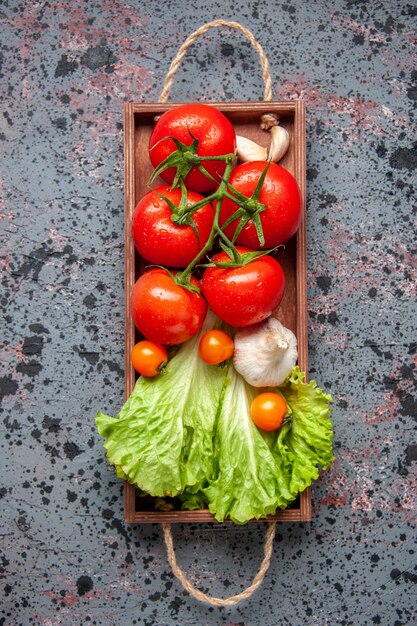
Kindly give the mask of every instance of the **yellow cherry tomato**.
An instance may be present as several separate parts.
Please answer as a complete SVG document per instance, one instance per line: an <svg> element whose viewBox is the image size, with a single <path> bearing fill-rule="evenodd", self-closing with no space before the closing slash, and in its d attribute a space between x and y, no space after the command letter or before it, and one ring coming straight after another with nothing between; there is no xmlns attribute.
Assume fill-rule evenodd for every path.
<svg viewBox="0 0 417 626"><path fill-rule="evenodd" d="M224 362L232 356L234 351L234 343L231 337L226 333L220 330L211 330L204 334L199 343L199 353L201 358L207 363L213 365L217 365Z"/></svg>
<svg viewBox="0 0 417 626"><path fill-rule="evenodd" d="M166 349L161 345L148 340L144 340L137 343L131 351L131 362L136 371L142 375L148 377L154 377L160 373L168 361L168 354Z"/></svg>
<svg viewBox="0 0 417 626"><path fill-rule="evenodd" d="M250 411L251 417L255 424L260 428L267 431L272 431L277 429L281 426L288 411L287 403L281 395L273 392L267 392L257 395L251 404Z"/></svg>

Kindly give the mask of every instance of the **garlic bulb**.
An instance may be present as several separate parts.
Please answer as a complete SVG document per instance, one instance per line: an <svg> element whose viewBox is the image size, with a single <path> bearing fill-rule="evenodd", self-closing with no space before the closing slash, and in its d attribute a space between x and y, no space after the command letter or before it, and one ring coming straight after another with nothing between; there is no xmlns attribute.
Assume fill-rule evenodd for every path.
<svg viewBox="0 0 417 626"><path fill-rule="evenodd" d="M263 161L267 160L267 149L259 145L255 142L245 137L241 136L236 136L236 140L237 148L236 153L240 161L244 162L255 161Z"/></svg>
<svg viewBox="0 0 417 626"><path fill-rule="evenodd" d="M265 321L253 326L238 330L234 338L235 348L233 362L235 368L249 384L255 387L272 387L282 384L289 374L296 363L298 355L297 348L297 340L293 332L285 327L275 317L270 317Z"/></svg>

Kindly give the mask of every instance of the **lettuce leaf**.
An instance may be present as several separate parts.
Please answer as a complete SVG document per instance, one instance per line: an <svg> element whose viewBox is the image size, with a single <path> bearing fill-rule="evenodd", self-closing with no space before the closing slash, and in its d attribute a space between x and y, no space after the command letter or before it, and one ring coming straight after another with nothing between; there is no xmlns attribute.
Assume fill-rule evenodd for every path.
<svg viewBox="0 0 417 626"><path fill-rule="evenodd" d="M207 365L198 355L198 343L203 333L215 326L214 316L209 312L200 332L184 344L169 362L163 374L154 379L139 378L131 395L115 419L99 412L96 417L98 431L105 439L108 461L116 466L118 475L122 476L141 489L154 496L174 496L183 492L188 485L197 489L211 477L213 470L213 430L218 409L221 399L226 370Z"/></svg>
<svg viewBox="0 0 417 626"><path fill-rule="evenodd" d="M305 375L296 365L287 381L278 390L283 394L289 407L290 419L277 433L275 440L271 446L275 456L281 457L287 476L290 481L290 491L294 494L302 491L309 486L319 475L318 466L327 469L334 460L332 449L333 429L330 417L331 411L329 404L332 400L331 396L318 387L316 381L304 382Z"/></svg>
<svg viewBox="0 0 417 626"><path fill-rule="evenodd" d="M330 416L331 396L322 391L313 380L306 384L304 373L296 366L285 383L276 389L287 401L289 417L279 430L271 433L257 429L250 417L250 402L261 390L249 386L232 366L218 368L205 364L198 355L198 345L201 337L208 329L221 325L210 311L200 332L182 346L168 364L165 373L154 379L139 378L131 395L115 419L98 412L96 422L99 433L104 437L108 460L115 465L117 476L131 482L143 493L158 497L177 496L184 509L208 508L219 522L229 518L237 524L264 517L286 507L319 476L319 467L328 468L333 461L332 444L333 431Z"/></svg>
<svg viewBox="0 0 417 626"><path fill-rule="evenodd" d="M214 447L216 457L215 464L216 477L204 491L209 503L209 509L219 522L228 517L236 523L241 524L253 518L258 519L274 512L279 507L285 507L291 498L287 483L271 450L261 433L250 418L250 404L256 393L255 389L246 384L242 377L230 366L228 373L227 382L222 405L217 422Z"/></svg>
<svg viewBox="0 0 417 626"><path fill-rule="evenodd" d="M183 493L178 496L182 509L191 510L202 510L208 508L208 503L207 498L201 488L194 492L193 493L193 488L186 488Z"/></svg>
<svg viewBox="0 0 417 626"><path fill-rule="evenodd" d="M232 367L229 371L223 401L217 422L214 447L215 453L215 477L204 491L209 503L209 508L219 522L228 517L236 523L241 524L251 519L263 517L289 505L319 474L318 465L327 468L333 460L332 447L332 425L329 417L331 396L323 392L314 381L305 384L303 373L296 367L287 381L278 390L286 399L289 409L290 418L280 430L270 433L259 430L250 419L250 402L258 391L245 383Z"/></svg>

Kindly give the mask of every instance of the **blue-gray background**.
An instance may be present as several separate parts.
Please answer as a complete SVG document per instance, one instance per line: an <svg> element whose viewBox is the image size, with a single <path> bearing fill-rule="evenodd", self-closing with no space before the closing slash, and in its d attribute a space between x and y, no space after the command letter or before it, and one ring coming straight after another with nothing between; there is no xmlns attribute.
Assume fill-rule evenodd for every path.
<svg viewBox="0 0 417 626"><path fill-rule="evenodd" d="M416 164L415 109L416 91L416 3L343 0L232 1L116 0L42 2L4 0L0 3L1 153L1 427L2 597L0 624L83 625L226 625L230 626L327 625L407 625L415 623L415 580L416 447L412 427L416 412L416 232L413 179ZM335 464L314 487L314 522L279 526L270 569L262 587L250 600L233 609L211 609L190 599L170 573L159 525L128 527L122 521L122 486L108 466L93 421L98 408L115 415L123 399L123 199L122 106L124 101L156 101L171 59L186 36L202 24L216 18L238 20L255 33L270 59L275 99L304 98L307 106L309 322L310 376L334 395ZM257 524L248 527L176 526L174 532L179 561L195 584L223 597L247 587L259 565L265 526ZM190 50L174 83L172 100L261 100L263 88L258 58L239 32L211 30Z"/></svg>

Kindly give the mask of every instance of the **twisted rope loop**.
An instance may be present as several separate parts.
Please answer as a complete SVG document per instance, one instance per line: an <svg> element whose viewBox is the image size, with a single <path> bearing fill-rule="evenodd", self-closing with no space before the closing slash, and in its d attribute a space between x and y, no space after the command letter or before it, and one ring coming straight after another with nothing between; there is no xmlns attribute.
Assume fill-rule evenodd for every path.
<svg viewBox="0 0 417 626"><path fill-rule="evenodd" d="M214 606L221 607L233 606L250 597L261 585L270 564L276 528L276 522L270 522L266 533L264 545L264 556L260 567L251 584L243 592L225 599L207 595L198 589L189 581L181 568L177 564L170 524L163 524L164 537L167 549L168 560L173 572L188 593L197 600ZM272 101L272 83L268 59L262 47L257 41L251 31L236 22L219 19L205 24L189 35L179 49L171 64L165 79L163 89L159 98L159 102L166 102L169 96L174 77L188 49L200 35L215 27L229 27L237 30L245 35L255 50L259 54L264 82L264 101Z"/></svg>
<svg viewBox="0 0 417 626"><path fill-rule="evenodd" d="M174 76L178 69L188 49L200 35L202 35L210 29L216 27L229 27L237 30L244 34L260 57L262 71L264 83L264 100L268 101L272 100L272 82L269 67L268 59L262 47L255 38L252 32L237 22L231 21L227 21L219 19L205 24L189 35L179 49L177 54L173 60L165 79L164 86L159 98L159 102L166 102L168 99Z"/></svg>
<svg viewBox="0 0 417 626"><path fill-rule="evenodd" d="M276 528L276 522L270 522L266 533L264 545L264 556L260 567L251 585L239 594L224 599L207 595L198 589L189 581L181 568L177 564L170 524L163 524L164 537L167 549L168 560L173 572L185 589L191 596L200 601L218 607L226 607L235 605L244 600L249 598L260 586L269 567L271 558Z"/></svg>

